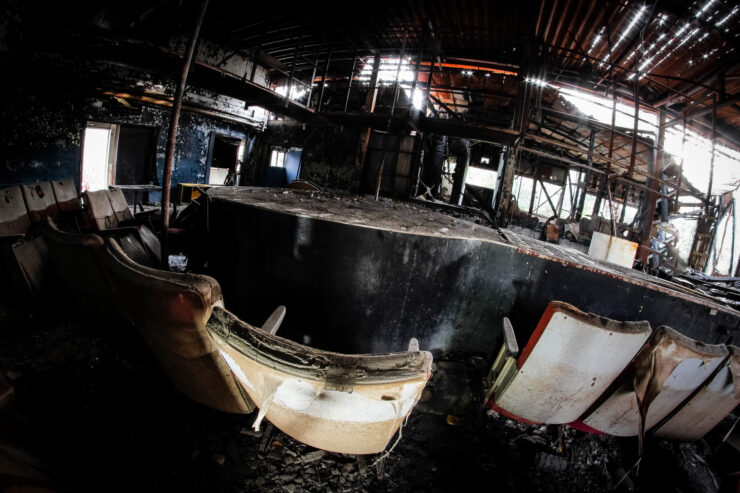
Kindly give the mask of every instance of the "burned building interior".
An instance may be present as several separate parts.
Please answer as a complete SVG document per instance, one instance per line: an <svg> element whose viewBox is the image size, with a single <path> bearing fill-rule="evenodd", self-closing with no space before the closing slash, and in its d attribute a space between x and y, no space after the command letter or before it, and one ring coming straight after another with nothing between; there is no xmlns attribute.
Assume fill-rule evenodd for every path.
<svg viewBox="0 0 740 493"><path fill-rule="evenodd" d="M0 486L3 491L467 491L480 487L504 491L740 491L740 257L736 201L740 195L740 5L734 0L462 0L272 3L198 0L52 2L9 0L0 3L1 120L0 161Z"/></svg>

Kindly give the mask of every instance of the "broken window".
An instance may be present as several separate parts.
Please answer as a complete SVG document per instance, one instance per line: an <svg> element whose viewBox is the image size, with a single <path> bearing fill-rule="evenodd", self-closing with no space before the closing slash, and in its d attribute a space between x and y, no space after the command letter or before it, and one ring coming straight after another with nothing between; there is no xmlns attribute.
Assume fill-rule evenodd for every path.
<svg viewBox="0 0 740 493"><path fill-rule="evenodd" d="M490 189L495 189L497 177L497 172L494 170L470 166L469 166L466 178L466 184L483 187Z"/></svg>
<svg viewBox="0 0 740 493"><path fill-rule="evenodd" d="M284 167L286 151L278 149L273 149L271 154L270 167L278 167L282 168Z"/></svg>
<svg viewBox="0 0 740 493"><path fill-rule="evenodd" d="M414 88L412 93L413 80L417 77L413 65L415 62L412 57L405 57L401 59L398 57L385 57L380 60L378 69L377 80L379 85L392 84L398 81L405 94L411 101L413 107L419 109L421 108L424 96L424 91L420 88ZM358 82L367 84L372 80L373 64L373 57L366 59L357 79Z"/></svg>

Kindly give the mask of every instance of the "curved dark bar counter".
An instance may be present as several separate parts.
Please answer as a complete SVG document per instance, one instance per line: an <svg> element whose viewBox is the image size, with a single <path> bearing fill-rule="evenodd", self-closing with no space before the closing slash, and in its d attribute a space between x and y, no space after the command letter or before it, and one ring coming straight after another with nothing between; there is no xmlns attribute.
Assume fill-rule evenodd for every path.
<svg viewBox="0 0 740 493"><path fill-rule="evenodd" d="M525 343L550 300L565 301L585 311L620 321L649 320L654 330L665 324L688 336L707 343L740 343L740 313L678 285L628 269L595 260L582 253L429 211L415 204L385 200L375 202L369 197L242 187L220 187L209 190L209 271L221 284L226 306L244 320L259 324L279 305L287 305L287 313L280 335L321 349L355 353L375 353L405 350L411 337L418 337L421 349L458 350L494 353L500 344L502 316L511 318L519 340Z"/></svg>

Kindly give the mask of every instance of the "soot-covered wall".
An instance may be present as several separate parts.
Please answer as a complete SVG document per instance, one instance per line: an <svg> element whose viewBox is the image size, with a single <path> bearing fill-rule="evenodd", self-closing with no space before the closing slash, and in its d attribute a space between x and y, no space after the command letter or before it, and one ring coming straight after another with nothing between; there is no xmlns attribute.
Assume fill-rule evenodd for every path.
<svg viewBox="0 0 740 493"><path fill-rule="evenodd" d="M0 96L0 119L3 130L0 134L0 185L59 179L71 177L80 185L83 131L87 120L91 121L150 126L158 129L156 147L157 180L161 180L170 113L168 108L146 107L128 109L115 102L83 94L75 95L66 91L36 92L17 90ZM216 133L237 138L254 139L255 131L251 127L231 123L189 112L183 110L179 124L173 175L173 184L180 182L204 183L211 134Z"/></svg>
<svg viewBox="0 0 740 493"><path fill-rule="evenodd" d="M348 190L358 190L362 170L358 163L358 157L361 129L317 124L303 124L290 120L274 120L268 122L266 130L260 137L254 157L256 166L254 184L264 184L266 170L270 163L270 154L273 147L302 149L300 178L311 181L324 188Z"/></svg>

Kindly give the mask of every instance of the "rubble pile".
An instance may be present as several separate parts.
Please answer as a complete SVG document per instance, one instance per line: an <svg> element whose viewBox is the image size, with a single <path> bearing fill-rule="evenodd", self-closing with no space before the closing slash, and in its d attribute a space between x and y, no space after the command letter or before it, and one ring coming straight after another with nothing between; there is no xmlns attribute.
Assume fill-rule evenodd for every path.
<svg viewBox="0 0 740 493"><path fill-rule="evenodd" d="M190 491L283 492L467 491L486 485L487 489L516 492L541 491L716 491L728 483L729 475L737 470L737 453L717 439L727 432L736 416L730 416L713 436L694 444L678 444L648 439L640 470L636 475L637 440L587 434L567 427L525 425L481 408L481 382L491 363L485 355L436 354L432 376L418 406L402 428L400 441L393 438L387 454L364 456L337 454L315 449L294 440L264 421L259 431L251 430L256 415L234 415L207 409L178 394L134 336L129 344L100 337L100 329L79 321L61 319L58 311L32 316L6 302L0 309L0 370L15 389L11 400L0 412L0 442L21 453L12 457L42 472L46 486L73 491L155 489Z"/></svg>

